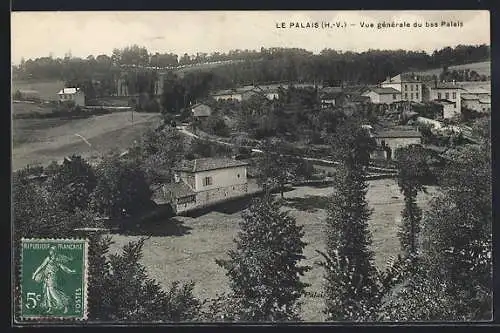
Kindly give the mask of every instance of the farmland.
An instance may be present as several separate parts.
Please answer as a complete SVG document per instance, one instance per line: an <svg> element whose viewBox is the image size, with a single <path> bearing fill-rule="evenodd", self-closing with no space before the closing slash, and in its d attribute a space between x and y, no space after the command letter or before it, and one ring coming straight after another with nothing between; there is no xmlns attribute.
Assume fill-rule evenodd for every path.
<svg viewBox="0 0 500 333"><path fill-rule="evenodd" d="M54 160L60 161L66 156L73 154L79 154L85 157L98 155L111 151L123 151L132 145L134 140L138 140L146 129L157 124L160 118L160 114L134 113L133 122L131 112L116 113L82 119L61 119L57 118L45 119L13 119L13 135L12 166L14 170L21 168L28 164L40 163L45 166ZM91 148L79 137L74 134L83 135L90 143Z"/></svg>
<svg viewBox="0 0 500 333"><path fill-rule="evenodd" d="M57 100L58 98L57 94L64 86L64 82L57 80L49 80L45 81L37 80L29 81L31 80L21 80L17 81L12 81L12 93L18 90L33 90L38 91L39 95L42 100Z"/></svg>
<svg viewBox="0 0 500 333"><path fill-rule="evenodd" d="M233 238L237 235L241 212L236 209L230 210L216 209L206 214L196 217L177 217L171 221L160 221L144 234L153 236L145 241L143 261L150 276L167 288L173 280L187 281L191 280L196 283L194 293L199 297L204 298L213 297L218 293L228 290L228 281L224 271L217 266L214 260L218 258L226 258L227 251L234 247ZM325 205L332 188L298 187L284 195L288 203L283 207L296 217L298 224L304 225L306 247L304 253L306 258L303 263L314 267L304 276L303 281L311 284L307 291L313 293L321 292L323 271L315 262L320 259L315 250L324 250L325 245L324 232L324 223L326 215ZM370 229L373 235L373 249L376 255L375 261L378 267L383 267L389 256L397 253L399 249L397 234L401 211L403 207L403 199L394 180L380 180L370 181L367 199L374 211L370 223ZM304 297L303 319L307 321L317 321L324 320L322 313L323 301L320 297ZM114 234L111 252L115 252L130 240L139 240L140 236ZM420 206L424 207L430 196L436 190L432 187L427 194L421 194L418 199Z"/></svg>

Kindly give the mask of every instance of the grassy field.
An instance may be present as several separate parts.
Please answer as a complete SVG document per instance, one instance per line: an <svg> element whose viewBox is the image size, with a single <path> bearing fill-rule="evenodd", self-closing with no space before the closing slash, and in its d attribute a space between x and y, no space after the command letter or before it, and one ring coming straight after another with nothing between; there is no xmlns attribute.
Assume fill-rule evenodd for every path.
<svg viewBox="0 0 500 333"><path fill-rule="evenodd" d="M461 65L451 66L449 68L450 71L455 70L460 70L469 69L472 71L476 71L478 74L483 75L490 76L491 74L491 62L489 61L485 61L483 62L479 62ZM424 71L413 72L416 74L433 75L438 75L442 72L442 68L438 68L434 69L431 69Z"/></svg>
<svg viewBox="0 0 500 333"><path fill-rule="evenodd" d="M160 115L156 114L134 113L133 123L131 112L119 112L105 115L73 120L52 118L53 119L13 119L13 135L12 166L14 170L21 168L29 164L38 163L45 165L54 160L60 161L66 156L74 153L87 157L98 155L110 151L123 151L132 145L134 140L138 140L146 129L159 123ZM85 137L90 143L92 147L88 146L84 141L74 134L79 134Z"/></svg>
<svg viewBox="0 0 500 333"><path fill-rule="evenodd" d="M38 91L41 99L46 100L58 100L57 94L64 86L64 81L54 80L45 81L37 80L17 80L12 82L12 94L17 90L33 90Z"/></svg>
<svg viewBox="0 0 500 333"><path fill-rule="evenodd" d="M218 293L228 290L228 280L223 270L217 266L214 260L218 258L227 258L226 254L228 250L234 247L233 238L237 235L239 223L244 203L224 210L218 209L197 217L176 217L173 224L166 221L159 222L143 234L153 236L145 242L143 261L151 277L157 280L166 288L175 280L196 282L194 293L202 298L214 297ZM296 218L298 223L304 226L306 246L304 263L313 267L311 271L307 272L303 280L311 285L307 290L312 293L321 292L323 271L315 262L320 259L315 250L324 250L325 243L324 234L325 207L331 188L300 187L284 194L288 202L286 209ZM397 253L399 246L397 234L401 211L403 207L403 199L394 180L384 179L369 182L369 190L367 196L370 205L374 210L369 227L373 235L373 249L376 255L375 263L383 268L388 257ZM323 299L305 296L303 308L303 319L307 321L323 321ZM114 242L111 251L116 252L129 241L140 239L139 235L124 235L114 234ZM430 189L428 194L418 196L419 203L423 208L435 189Z"/></svg>
<svg viewBox="0 0 500 333"><path fill-rule="evenodd" d="M49 113L53 111L53 108L51 107L39 104L32 103L26 102L15 102L17 103L12 103L12 114L15 115L33 113L33 112L40 113Z"/></svg>

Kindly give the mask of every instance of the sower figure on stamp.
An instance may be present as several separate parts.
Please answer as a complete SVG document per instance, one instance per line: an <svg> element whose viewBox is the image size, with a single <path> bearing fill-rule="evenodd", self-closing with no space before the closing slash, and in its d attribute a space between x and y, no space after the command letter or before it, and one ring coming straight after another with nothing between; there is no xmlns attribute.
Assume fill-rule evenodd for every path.
<svg viewBox="0 0 500 333"><path fill-rule="evenodd" d="M57 253L56 249L53 245L49 250L49 254L35 271L32 276L33 280L42 284L42 301L41 306L47 309L46 313L50 313L53 309L58 310L64 309L64 313L67 313L70 299L58 286L57 277L59 271L63 271L69 274L74 274L75 270L68 268L65 264L72 259L71 258Z"/></svg>

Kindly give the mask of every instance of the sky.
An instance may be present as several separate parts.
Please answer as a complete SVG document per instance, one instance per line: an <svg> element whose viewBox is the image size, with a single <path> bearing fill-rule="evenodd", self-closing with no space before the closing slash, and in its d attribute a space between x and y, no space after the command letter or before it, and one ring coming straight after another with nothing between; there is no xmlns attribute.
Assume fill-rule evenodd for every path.
<svg viewBox="0 0 500 333"><path fill-rule="evenodd" d="M206 11L126 12L13 12L11 18L11 62L17 65L22 58L28 59L47 56L62 57L69 52L76 57L104 54L111 55L113 48L121 48L135 44L146 47L150 52L165 52L178 54L204 52L226 52L233 49L259 49L263 47L292 47L303 48L317 53L323 49L328 48L345 51L364 51L370 49L396 49L419 50L428 52L448 46L454 47L459 44L490 44L490 16L488 11L456 11ZM377 28L377 24L383 22L409 23L410 27ZM296 28L300 24L307 26L307 22L319 24L320 28ZM442 22L455 22L459 26L453 27L441 26ZM347 23L346 27L336 28L335 22ZM360 23L373 23L375 27L362 27ZM330 28L321 28L322 22L330 22ZM426 27L426 23L437 23L439 27ZM413 27L415 23L421 23L422 27Z"/></svg>

